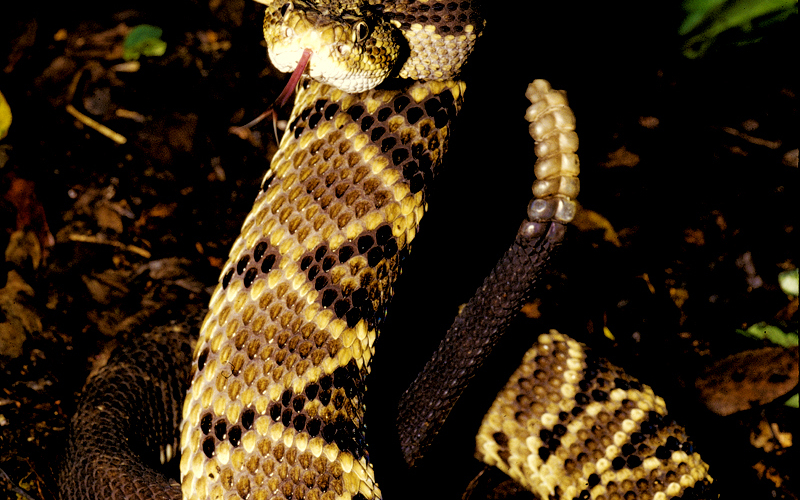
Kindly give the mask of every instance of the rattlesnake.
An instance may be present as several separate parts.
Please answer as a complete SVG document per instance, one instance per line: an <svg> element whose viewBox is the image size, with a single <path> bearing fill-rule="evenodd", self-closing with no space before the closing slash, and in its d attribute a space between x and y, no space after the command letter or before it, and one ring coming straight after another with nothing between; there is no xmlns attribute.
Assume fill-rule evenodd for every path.
<svg viewBox="0 0 800 500"><path fill-rule="evenodd" d="M306 49L312 52L307 79L298 91L287 130L223 271L189 363L188 323L157 329L119 350L88 383L71 426L70 445L61 479L61 498L245 498L368 499L381 497L363 429L365 381L393 286L427 207L427 190L440 168L451 132L451 121L463 104L465 83L453 79L483 29L484 21L469 2L443 2L358 0L314 2L267 1L265 32L273 64L283 70L295 67ZM650 390L604 363L583 365L583 349L573 341L554 333L535 347L485 420L479 436L479 453L540 495L607 499L639 491L642 498L663 498L704 491L711 479L680 429L666 420L663 404ZM478 293L462 310L441 348L401 403L399 425L405 455L410 463L423 452L463 387L516 309L573 215L577 190L577 139L564 96L539 80L529 88L531 133L538 142L535 196L514 244ZM185 399L180 439L182 486L140 464L166 462L177 452L178 413L189 376L193 380ZM349 70L328 61L327 55L344 58ZM555 462L571 465L558 472Z"/></svg>

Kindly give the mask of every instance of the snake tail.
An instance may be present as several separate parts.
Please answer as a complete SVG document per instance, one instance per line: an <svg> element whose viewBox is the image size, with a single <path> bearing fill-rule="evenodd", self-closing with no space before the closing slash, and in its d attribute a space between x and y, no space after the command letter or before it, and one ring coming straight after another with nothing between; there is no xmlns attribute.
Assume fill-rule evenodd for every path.
<svg viewBox="0 0 800 500"><path fill-rule="evenodd" d="M177 454L181 408L189 380L193 343L200 320L199 313L185 322L159 327L115 349L104 366L91 377L84 388L75 413L70 422L69 440L59 477L60 499L65 500L122 500L134 498L162 500L179 500L181 496L180 485L170 478L165 466Z"/></svg>
<svg viewBox="0 0 800 500"><path fill-rule="evenodd" d="M536 143L537 161L534 168L537 178L533 186L534 198L528 208L528 219L521 224L514 241L474 295L461 310L434 354L401 398L398 409L397 426L403 457L412 466L427 450L468 383L479 369L518 312L554 251L563 240L567 224L575 214L579 166L577 154L578 139L574 131L575 119L563 93L553 90L545 80L536 80L529 87L526 95L532 103L525 116L531 122L529 130Z"/></svg>
<svg viewBox="0 0 800 500"><path fill-rule="evenodd" d="M668 415L664 401L650 388L603 359L595 356L584 345L554 330L539 337L538 341L524 356L521 366L513 373L484 418L476 439L477 458L498 468L541 498L562 500L613 498L665 500L670 498L695 499L716 498L708 469L683 429Z"/></svg>

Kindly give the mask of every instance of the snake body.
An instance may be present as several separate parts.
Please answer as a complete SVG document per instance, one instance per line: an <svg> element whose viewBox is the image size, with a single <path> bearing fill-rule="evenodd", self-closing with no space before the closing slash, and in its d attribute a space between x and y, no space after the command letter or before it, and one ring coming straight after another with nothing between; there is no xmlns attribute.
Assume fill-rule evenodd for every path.
<svg viewBox="0 0 800 500"><path fill-rule="evenodd" d="M369 365L394 285L427 207L427 190L441 166L451 132L451 122L462 106L465 84L453 78L483 28L483 21L468 2L382 1L288 2L277 0L266 5L265 32L274 64L291 68L309 46L314 54L308 72L319 81L307 81L298 91L287 130L223 271L193 350L193 362L170 374L164 367L170 352L184 353L171 363L181 363L190 348L173 326L120 350L89 383L72 425L67 464L61 475L62 498L307 499L381 499L366 444L363 400ZM530 119L539 157L535 198L509 257L497 266L497 287L513 282L513 303L527 294L529 277L508 280L522 266L533 264L533 277L563 236L563 228L574 212L577 189L577 142L563 96L539 82ZM494 301L479 300L460 313L454 336L492 330L470 349L462 348L468 367L453 362L458 343L445 344L420 380L430 380L441 365L449 365L452 381L420 397L413 410L401 410L401 421L422 418L432 434L455 399L446 387L462 387L471 374L476 351L487 353L506 319L488 324L471 318L513 315L514 306L493 307ZM139 465L143 461L157 466L169 460L180 447L181 485ZM109 392L120 385L141 399L121 403ZM373 88L390 75L428 79ZM177 441L177 411L185 389L179 445ZM150 348L166 355L152 357L142 354ZM492 431L496 443L512 441ZM505 451L492 454L510 463ZM498 294L491 283L484 293ZM411 441L428 439L407 433ZM703 469L696 482L706 481Z"/></svg>

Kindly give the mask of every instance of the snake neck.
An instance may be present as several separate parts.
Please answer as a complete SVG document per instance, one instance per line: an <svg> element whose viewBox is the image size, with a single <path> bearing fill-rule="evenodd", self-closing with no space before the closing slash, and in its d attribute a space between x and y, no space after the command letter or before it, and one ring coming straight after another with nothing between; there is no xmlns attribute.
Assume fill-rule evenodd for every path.
<svg viewBox="0 0 800 500"><path fill-rule="evenodd" d="M299 91L286 135L222 273L196 347L192 385L185 402L181 441L181 470L184 498L213 498L235 492L243 498L325 498L326 492L365 499L381 497L365 445L363 421L363 390L379 329L400 267L426 208L426 189L437 172L450 134L450 121L460 107L464 86L457 82L416 83L403 92L374 90L357 96L314 82Z"/></svg>

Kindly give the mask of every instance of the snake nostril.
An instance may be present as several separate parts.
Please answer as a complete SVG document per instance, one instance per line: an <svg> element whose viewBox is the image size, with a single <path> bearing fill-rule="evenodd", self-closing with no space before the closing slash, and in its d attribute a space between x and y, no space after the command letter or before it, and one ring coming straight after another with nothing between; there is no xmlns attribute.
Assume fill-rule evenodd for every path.
<svg viewBox="0 0 800 500"><path fill-rule="evenodd" d="M350 45L340 43L336 45L336 49L341 55L345 56L349 54L351 50L351 49Z"/></svg>
<svg viewBox="0 0 800 500"><path fill-rule="evenodd" d="M287 27L284 31L284 36L288 38L294 36L294 30L291 28Z"/></svg>

